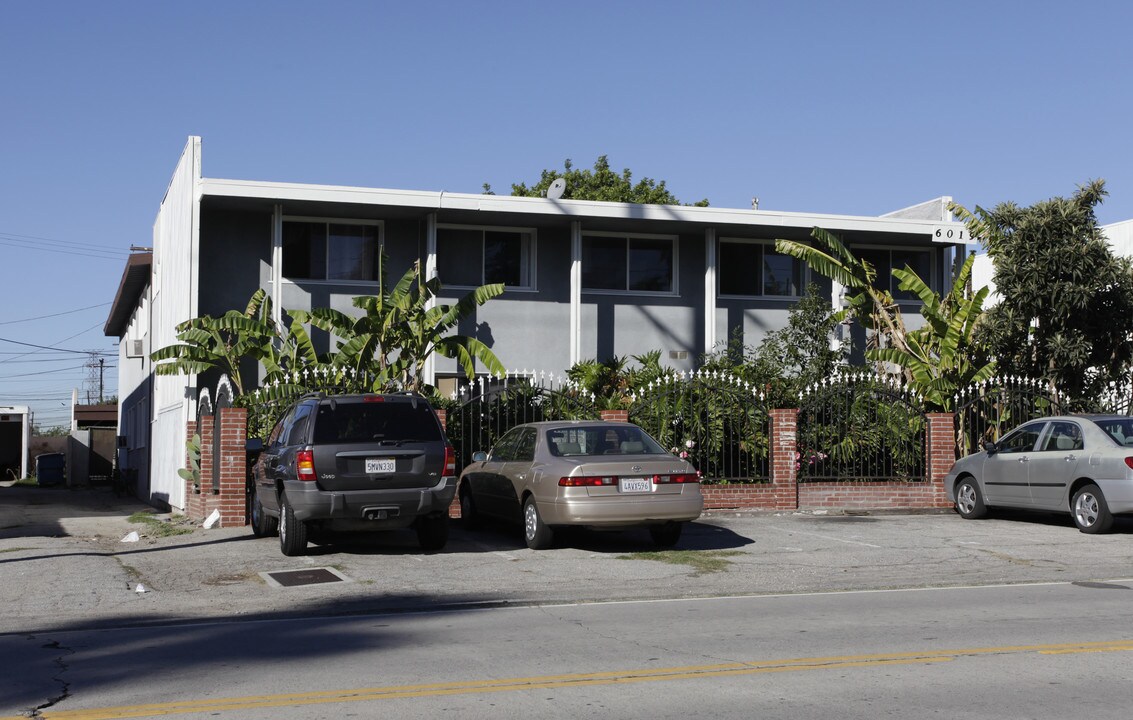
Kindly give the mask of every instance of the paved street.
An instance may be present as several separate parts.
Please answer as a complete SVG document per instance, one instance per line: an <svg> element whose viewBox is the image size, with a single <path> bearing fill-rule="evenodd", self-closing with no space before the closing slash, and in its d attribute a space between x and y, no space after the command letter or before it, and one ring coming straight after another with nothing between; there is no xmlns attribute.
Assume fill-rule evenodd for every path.
<svg viewBox="0 0 1133 720"><path fill-rule="evenodd" d="M713 707L721 717L813 717L810 711L849 717L901 716L903 699L886 684L910 683L924 707L947 697L946 684L972 685L967 717L984 717L975 698L1011 691L980 680L996 665L1039 687L1062 681L1102 718L1109 716L1104 678L1131 668L1130 635L1122 632L1133 603L1133 527L1123 522L1111 536L1086 536L1061 516L1018 515L971 523L952 514L713 514L689 526L676 552L656 552L646 532L570 533L551 551L526 550L518 528L502 526L469 533L456 522L445 552L422 554L411 532L365 537L312 548L308 557L286 558L274 539L254 539L246 528L196 529L186 535L155 539L125 517L143 505L117 501L107 492L0 488L0 657L21 659L7 667L8 690L0 695L0 718L43 705L46 718L75 707L100 708L176 699L189 704L172 712L188 717L369 717L392 710L396 716L433 716L449 708L477 717L518 715L675 717L696 707ZM1017 717L1056 717L1053 690L1025 697ZM837 658L835 671L769 670L816 657ZM207 697L271 696L238 709L201 705ZM873 703L839 714L839 693L852 689ZM275 581L289 570L332 582L286 587ZM354 692L379 686L396 688L379 709ZM727 663L742 663L744 676L766 674L790 680L736 681ZM681 678L653 678L655 668L677 668ZM482 690L436 689L451 682L469 683ZM323 691L346 691L351 700L314 696ZM483 690L482 685L510 679L509 689ZM549 712L534 685L557 701ZM120 542L132 529L143 533L138 542ZM620 680L583 679L598 670ZM81 717L125 717L114 710Z"/></svg>
<svg viewBox="0 0 1133 720"><path fill-rule="evenodd" d="M274 538L254 539L247 528L196 529L189 535L149 538L143 525L127 523L125 516L145 505L119 502L106 490L82 491L0 488L0 599L7 611L0 620L0 632L19 632L66 623L70 625L124 624L239 615L337 614L475 604L547 603L1047 582L1088 582L1133 577L1133 527L1121 522L1113 535L1091 536L1078 533L1067 516L1026 515L967 522L952 513L902 515L714 514L688 526L679 546L692 554L657 553L645 531L567 534L554 550L538 552L525 549L519 529L502 525L470 533L454 522L450 542L442 553L422 554L411 531L364 536L328 546L311 546L308 557L283 557ZM328 567L345 581L293 587L277 587L263 573ZM137 543L120 542L133 529L143 534ZM717 563L717 569L685 563Z"/></svg>

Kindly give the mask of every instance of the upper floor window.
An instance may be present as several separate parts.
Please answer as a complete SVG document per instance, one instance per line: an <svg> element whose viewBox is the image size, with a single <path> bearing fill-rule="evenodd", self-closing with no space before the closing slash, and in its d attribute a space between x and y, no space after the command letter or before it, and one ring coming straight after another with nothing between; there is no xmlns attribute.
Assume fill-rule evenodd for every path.
<svg viewBox="0 0 1133 720"><path fill-rule="evenodd" d="M742 240L721 240L718 267L720 294L726 296L764 296L797 297L803 294L804 267L802 262L790 256L776 252L773 246L762 242Z"/></svg>
<svg viewBox="0 0 1133 720"><path fill-rule="evenodd" d="M535 232L528 229L463 227L458 226L437 226L437 269L441 282L447 286L477 286L489 283L502 283L510 289L534 287Z"/></svg>
<svg viewBox="0 0 1133 720"><path fill-rule="evenodd" d="M285 278L336 281L374 281L378 280L381 239L381 223L368 222L332 221L301 218L284 219L282 241L282 274Z"/></svg>
<svg viewBox="0 0 1133 720"><path fill-rule="evenodd" d="M932 264L930 250L905 249L855 248L853 252L859 260L864 260L874 267L876 272L875 287L889 291L894 299L900 301L914 301L918 299L913 292L899 290L900 281L892 275L892 269L903 269L907 267L912 270L926 283L932 286L931 270Z"/></svg>
<svg viewBox="0 0 1133 720"><path fill-rule="evenodd" d="M629 236L620 234L590 233L582 236L582 285L584 290L607 290L655 293L672 293L676 291L676 242L673 236Z"/></svg>

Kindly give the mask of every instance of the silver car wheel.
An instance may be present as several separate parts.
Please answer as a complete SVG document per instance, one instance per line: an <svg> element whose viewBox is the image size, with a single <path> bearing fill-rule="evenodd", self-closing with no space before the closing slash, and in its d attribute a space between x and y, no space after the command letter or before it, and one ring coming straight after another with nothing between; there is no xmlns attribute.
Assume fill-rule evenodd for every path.
<svg viewBox="0 0 1133 720"><path fill-rule="evenodd" d="M1072 514L1076 525L1082 533L1097 534L1108 532L1113 523L1113 516L1109 510L1104 495L1099 487L1093 484L1089 484L1082 487L1074 496L1072 502Z"/></svg>
<svg viewBox="0 0 1133 720"><path fill-rule="evenodd" d="M976 499L974 489L970 484L962 484L959 490L957 501L958 506L961 513L966 515L971 513L975 509Z"/></svg>
<svg viewBox="0 0 1133 720"><path fill-rule="evenodd" d="M1081 492L1076 498L1074 511L1076 520L1079 526L1083 528L1090 528L1096 523L1100 514L1097 499L1091 492Z"/></svg>

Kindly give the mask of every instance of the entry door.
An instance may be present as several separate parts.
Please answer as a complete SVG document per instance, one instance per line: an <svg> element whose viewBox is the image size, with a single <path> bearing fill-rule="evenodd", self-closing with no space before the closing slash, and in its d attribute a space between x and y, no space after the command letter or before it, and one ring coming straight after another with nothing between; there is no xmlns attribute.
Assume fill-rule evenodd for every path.
<svg viewBox="0 0 1133 720"><path fill-rule="evenodd" d="M1054 510L1069 510L1068 489L1076 475L1079 462L1085 459L1082 430L1077 423L1070 421L1057 421L1051 423L1046 433L1041 440L1041 449L1031 456L1029 478L1032 499L1034 506Z"/></svg>
<svg viewBox="0 0 1133 720"><path fill-rule="evenodd" d="M988 504L1026 507L1031 504L1031 496L1029 486L1029 466L1035 454L1036 446L1046 421L1039 421L1025 425L1006 436L997 445L997 451L989 455L984 465L984 476L983 480L985 499Z"/></svg>

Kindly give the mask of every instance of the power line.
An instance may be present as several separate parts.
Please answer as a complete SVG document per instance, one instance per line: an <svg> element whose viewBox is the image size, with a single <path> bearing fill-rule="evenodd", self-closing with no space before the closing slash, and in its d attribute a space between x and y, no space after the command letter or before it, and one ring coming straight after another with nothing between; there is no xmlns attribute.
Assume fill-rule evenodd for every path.
<svg viewBox="0 0 1133 720"><path fill-rule="evenodd" d="M0 322L0 325L5 325L44 319L75 313L87 310L107 306L113 303L107 302L73 310L65 311L57 313L22 319L16 320L12 320Z"/></svg>

